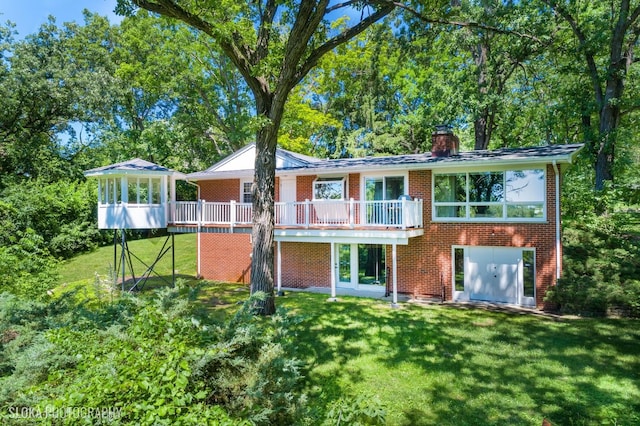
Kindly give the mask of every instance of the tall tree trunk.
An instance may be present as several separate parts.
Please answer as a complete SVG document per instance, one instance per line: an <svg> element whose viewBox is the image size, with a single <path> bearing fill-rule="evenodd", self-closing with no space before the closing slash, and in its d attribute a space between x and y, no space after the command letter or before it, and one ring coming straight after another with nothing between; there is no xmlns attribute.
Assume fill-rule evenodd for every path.
<svg viewBox="0 0 640 426"><path fill-rule="evenodd" d="M486 150L489 144L491 133L489 120L490 116L490 106L486 104L489 90L488 85L489 84L487 67L489 51L489 45L487 40L483 38L475 47L472 52L474 57L475 64L477 68L477 78L479 102L485 105L478 111L474 120L474 133L475 139L474 150Z"/></svg>
<svg viewBox="0 0 640 426"><path fill-rule="evenodd" d="M492 128L491 119L491 114L488 107L484 107L479 116L474 120L474 133L475 139L474 150L487 150L491 137L491 126Z"/></svg>
<svg viewBox="0 0 640 426"><path fill-rule="evenodd" d="M275 153L277 145L277 129L283 113L283 106L274 105L273 98L265 93L262 100L257 102L263 117L269 117L268 122L257 132L254 183L252 188L253 210L251 281L251 294L258 292L263 292L267 295L264 301L257 302L257 313L261 315L270 315L275 313L274 284L274 238L275 180L276 160Z"/></svg>
<svg viewBox="0 0 640 426"><path fill-rule="evenodd" d="M252 188L253 206L252 250L251 275L251 294L258 292L263 292L267 295L264 301L256 302L256 314L265 315L275 314L274 273L275 184L277 135L284 112L286 100L294 84L286 85L282 84L275 94L271 94L265 84L263 93L254 93L258 110L258 116L264 118L266 124L261 127L256 136L256 151L254 180Z"/></svg>
<svg viewBox="0 0 640 426"><path fill-rule="evenodd" d="M619 108L613 105L605 105L602 109L600 115L599 138L599 145L597 149L595 164L595 189L600 190L604 189L605 181L614 181L614 175L613 171L616 135L615 133L618 125L620 114Z"/></svg>

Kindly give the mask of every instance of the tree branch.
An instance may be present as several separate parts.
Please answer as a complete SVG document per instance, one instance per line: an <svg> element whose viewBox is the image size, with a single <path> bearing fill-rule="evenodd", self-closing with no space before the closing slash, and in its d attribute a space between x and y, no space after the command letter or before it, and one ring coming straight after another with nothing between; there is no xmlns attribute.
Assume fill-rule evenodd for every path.
<svg viewBox="0 0 640 426"><path fill-rule="evenodd" d="M163 16L177 19L211 36L220 46L223 51L231 60L242 75L256 97L263 93L269 93L268 84L262 79L257 78L252 75L251 51L248 47L238 42L239 35L235 35L235 40L230 40L222 35L208 22L202 19L197 15L186 10L172 0L132 0L137 6Z"/></svg>
<svg viewBox="0 0 640 426"><path fill-rule="evenodd" d="M594 56L589 52L587 50L587 42L586 37L582 30L572 15L565 9L558 4L553 0L541 0L546 4L553 9L555 14L559 15L563 19L569 24L579 43L585 57L585 58L594 90L597 104L598 104L599 108L603 105L604 99L604 95L603 90L600 84L598 71Z"/></svg>
<svg viewBox="0 0 640 426"><path fill-rule="evenodd" d="M260 10L261 20L258 35L255 54L251 61L254 64L256 64L267 56L268 52L268 47L274 18L276 14L277 8L275 0L268 0L264 11Z"/></svg>
<svg viewBox="0 0 640 426"><path fill-rule="evenodd" d="M424 22L431 24L444 25L452 25L460 27L473 28L481 29L504 35L512 35L535 41L539 43L543 43L543 40L533 35L517 31L500 28L483 24L478 22L468 21L454 21L438 18L432 18L427 16L403 3L397 2L391 3L396 7L410 13L410 14Z"/></svg>
<svg viewBox="0 0 640 426"><path fill-rule="evenodd" d="M295 84L304 78L307 74L317 63L322 56L339 45L349 40L359 34L370 26L390 13L395 7L393 3L389 2L384 2L381 8L358 23L323 44L311 52L309 56L301 66L297 69L295 81L291 84Z"/></svg>

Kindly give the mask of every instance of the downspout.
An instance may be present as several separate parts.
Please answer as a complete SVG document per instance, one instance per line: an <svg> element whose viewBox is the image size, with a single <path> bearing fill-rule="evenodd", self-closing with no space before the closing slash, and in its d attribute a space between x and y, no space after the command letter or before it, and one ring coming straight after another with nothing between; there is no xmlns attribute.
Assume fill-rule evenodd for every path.
<svg viewBox="0 0 640 426"><path fill-rule="evenodd" d="M555 207L556 245L556 280L560 279L561 265L561 230L560 207L560 174L556 159L552 163L553 167L555 176Z"/></svg>
<svg viewBox="0 0 640 426"><path fill-rule="evenodd" d="M197 230L197 278L201 278L201 242L200 221L198 221ZM197 187L197 201L199 204L200 200L201 190L199 184L191 182L187 179L185 179L186 183Z"/></svg>

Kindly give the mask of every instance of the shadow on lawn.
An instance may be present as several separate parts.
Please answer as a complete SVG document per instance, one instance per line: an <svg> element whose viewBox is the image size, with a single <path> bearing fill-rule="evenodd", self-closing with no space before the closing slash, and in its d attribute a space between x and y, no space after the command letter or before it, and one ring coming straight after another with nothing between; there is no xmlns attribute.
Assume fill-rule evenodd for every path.
<svg viewBox="0 0 640 426"><path fill-rule="evenodd" d="M292 307L305 318L297 328L299 356L310 363L307 373L312 393L328 402L368 389L387 402L388 423L409 425L432 424L472 425L521 424L540 425L546 416L554 424L633 424L640 421L639 389L640 385L640 331L630 322L615 320L584 320L554 321L539 317L454 307L430 307L403 305L403 309L392 309L382 302L369 299L345 298L342 302L324 303L326 296L299 293L291 296L293 304L282 298L283 304Z"/></svg>

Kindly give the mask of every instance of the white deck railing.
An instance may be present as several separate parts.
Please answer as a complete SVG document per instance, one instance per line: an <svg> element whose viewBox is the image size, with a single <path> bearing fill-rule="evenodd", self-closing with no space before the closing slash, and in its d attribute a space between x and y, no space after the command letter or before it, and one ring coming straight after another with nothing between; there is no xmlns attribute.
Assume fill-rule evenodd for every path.
<svg viewBox="0 0 640 426"><path fill-rule="evenodd" d="M322 200L282 203L275 203L275 225L285 227L299 227L303 228L320 227L354 228L359 227L385 227L398 229L415 228L423 228L423 201L419 199L413 200L375 201L357 201L352 199L344 201ZM170 223L177 225L215 225L246 226L252 224L252 207L251 203L225 202L209 202L202 200L190 202L176 202L171 211Z"/></svg>

